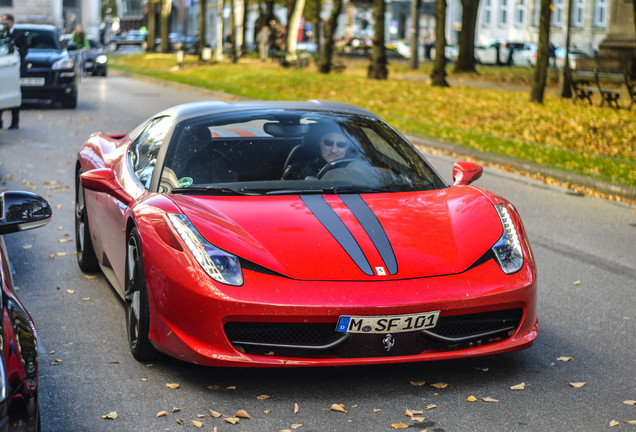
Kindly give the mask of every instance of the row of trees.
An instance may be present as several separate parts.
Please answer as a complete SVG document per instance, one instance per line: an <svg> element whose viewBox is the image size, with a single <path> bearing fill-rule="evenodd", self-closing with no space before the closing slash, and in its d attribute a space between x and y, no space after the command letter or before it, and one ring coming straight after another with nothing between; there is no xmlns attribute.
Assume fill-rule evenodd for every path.
<svg viewBox="0 0 636 432"><path fill-rule="evenodd" d="M316 43L320 47L319 68L320 73L331 73L335 52L334 39L337 29L338 18L342 11L343 0L332 0L331 12L323 27L320 18L323 0L285 0L287 4L287 55L295 58L295 40L302 14L315 24L316 32ZM551 0L541 0L538 49L530 100L536 102L542 103L545 89L549 58L549 36L551 12ZM453 73L476 72L474 53L475 32L479 0L462 0L462 25L459 37L459 54ZM386 0L371 0L373 4L374 28L373 48L368 69L368 78L382 80L388 78L387 58L385 50L385 22ZM161 40L160 52L169 52L169 38L170 18L172 11L172 0L147 0L147 26L149 35L155 35L159 25ZM436 0L436 32L435 49L437 53L444 53L446 44L445 33L447 0ZM436 55L431 78L433 86L448 86L445 55ZM276 21L274 14L274 0L265 0L260 6L260 15L256 23L256 32L264 25L270 25ZM420 0L413 0L412 15L411 47L419 46L418 37ZM229 37L231 60L236 62L240 54L247 52L246 41L246 26L242 26L242 47L236 47L236 37ZM226 0L229 4L231 13L230 22L231 28L224 33L222 19L217 25L217 34L225 34L236 35L234 0ZM199 0L199 35L206 35L207 0ZM148 37L147 46L148 51L156 51L154 36ZM216 58L223 56L223 41L218 41L216 48ZM244 0L243 22L247 22L248 0ZM412 58L412 68L417 68L417 53ZM219 12L218 16L222 16L223 0L219 2ZM199 42L198 47L200 57L202 54L203 44ZM324 34L321 39L320 31L324 26ZM157 14L160 18L160 23L155 22ZM271 37L276 36L272 30Z"/></svg>

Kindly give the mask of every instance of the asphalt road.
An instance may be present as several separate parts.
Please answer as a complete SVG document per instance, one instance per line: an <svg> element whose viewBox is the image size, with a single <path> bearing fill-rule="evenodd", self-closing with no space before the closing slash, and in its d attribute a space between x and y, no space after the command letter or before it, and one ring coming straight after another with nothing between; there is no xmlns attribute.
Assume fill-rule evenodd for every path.
<svg viewBox="0 0 636 432"><path fill-rule="evenodd" d="M123 303L101 275L86 276L78 269L73 251L74 159L81 142L93 131L128 132L147 117L173 104L209 98L209 94L113 76L82 80L77 111L38 106L22 110L21 130L0 133L0 187L35 191L50 200L54 210L54 219L47 227L5 237L13 262L18 293L36 321L40 338L40 398L43 432L156 431L280 431L299 424L298 431L391 431L392 424L403 423L412 431L615 431L636 430L625 421L636 420L636 406L623 403L636 397L636 211L622 204L581 196L522 177L488 169L476 185L495 191L511 200L521 213L538 262L540 333L533 347L523 352L466 360L366 367L302 369L229 369L207 368L167 359L148 364L137 363L128 352ZM210 408L228 417L243 409L252 417L233 425L209 415ZM450 176L452 161L436 155L430 159L447 180ZM424 422L417 422L404 415L407 409L423 411ZM331 411L332 404L343 404L348 412ZM176 390L166 386L167 382L181 385ZM101 418L116 411L117 419ZM446 383L445 389L430 386L435 383ZM510 390L523 382L525 390ZM609 427L612 420L620 422L617 427ZM580 389L569 383L585 383ZM204 423L199 430L192 421Z"/></svg>

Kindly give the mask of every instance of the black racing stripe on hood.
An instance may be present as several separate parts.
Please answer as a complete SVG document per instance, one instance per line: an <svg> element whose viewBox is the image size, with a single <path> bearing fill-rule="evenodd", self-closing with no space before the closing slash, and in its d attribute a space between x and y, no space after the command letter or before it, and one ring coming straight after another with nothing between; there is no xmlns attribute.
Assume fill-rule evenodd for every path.
<svg viewBox="0 0 636 432"><path fill-rule="evenodd" d="M375 275L361 248L349 230L333 209L329 205L321 195L301 195L300 198L307 207L343 248L359 268L366 274L370 276Z"/></svg>
<svg viewBox="0 0 636 432"><path fill-rule="evenodd" d="M354 194L347 194L345 195L339 195L341 199L353 214L361 225L375 246L390 274L395 275L398 270L396 258L389 240L385 231L374 213L360 195Z"/></svg>

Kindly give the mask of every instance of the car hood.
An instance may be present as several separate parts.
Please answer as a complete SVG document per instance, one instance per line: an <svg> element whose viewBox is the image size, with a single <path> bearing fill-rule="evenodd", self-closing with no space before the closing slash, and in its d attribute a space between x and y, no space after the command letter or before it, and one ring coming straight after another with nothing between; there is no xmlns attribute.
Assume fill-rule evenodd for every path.
<svg viewBox="0 0 636 432"><path fill-rule="evenodd" d="M478 189L471 187L451 187L442 190L402 193L350 195L329 195L234 197L174 195L173 199L205 238L216 246L238 256L247 262L246 269L252 263L290 278L308 280L372 280L417 278L459 273L470 267L492 247L502 234L502 225L493 204Z"/></svg>
<svg viewBox="0 0 636 432"><path fill-rule="evenodd" d="M29 49L26 57L26 61L39 64L51 64L63 58L67 55L66 51L62 50L48 49Z"/></svg>

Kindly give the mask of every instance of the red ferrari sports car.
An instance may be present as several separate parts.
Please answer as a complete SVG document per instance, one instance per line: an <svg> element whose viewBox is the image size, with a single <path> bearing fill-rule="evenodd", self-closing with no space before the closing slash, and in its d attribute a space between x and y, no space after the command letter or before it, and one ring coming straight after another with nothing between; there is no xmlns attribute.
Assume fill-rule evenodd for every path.
<svg viewBox="0 0 636 432"><path fill-rule="evenodd" d="M86 272L101 270L125 302L128 339L133 356L140 361L153 360L159 352L194 363L215 366L322 366L409 362L487 355L529 348L537 335L536 270L532 252L516 209L505 199L469 184L482 174L480 165L459 161L453 169L454 185L448 185L406 138L371 112L348 104L323 101L293 102L228 102L212 101L180 105L158 113L126 135L93 134L79 150L76 168L76 242L79 267Z"/></svg>

